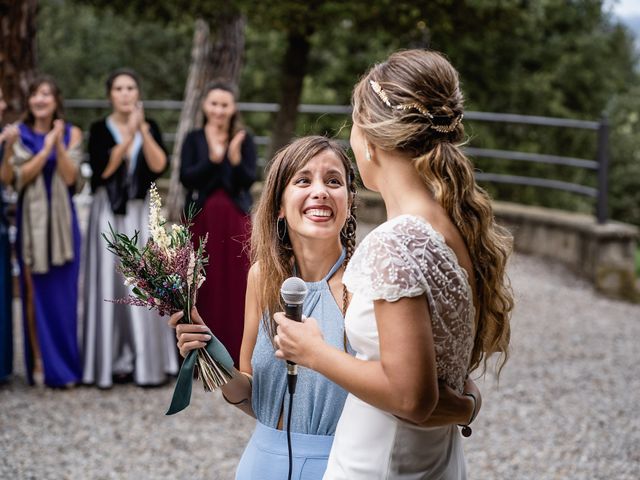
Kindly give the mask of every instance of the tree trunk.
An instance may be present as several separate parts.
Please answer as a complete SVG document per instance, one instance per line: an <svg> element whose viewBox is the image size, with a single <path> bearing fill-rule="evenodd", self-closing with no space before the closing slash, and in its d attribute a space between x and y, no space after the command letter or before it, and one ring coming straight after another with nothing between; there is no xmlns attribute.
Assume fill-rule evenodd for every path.
<svg viewBox="0 0 640 480"><path fill-rule="evenodd" d="M184 138L188 132L194 128L200 99L206 80L206 66L209 55L209 28L206 22L198 18L195 24L195 28L192 51L192 59L185 88L184 102L174 142L173 153L171 159L171 171L167 204L168 215L171 220L177 221L180 217L184 204L184 197L185 193L179 179L181 160L180 155Z"/></svg>
<svg viewBox="0 0 640 480"><path fill-rule="evenodd" d="M184 102L176 134L171 162L171 173L167 203L169 219L176 221L180 218L184 206L185 192L179 180L181 160L180 156L184 138L189 131L201 125L202 121L200 108L202 93L208 82L215 78L222 78L237 86L242 63L242 57L244 50L244 19L239 13L221 22L215 43L211 43L209 29L206 22L200 19L196 21L192 52L192 60L185 89Z"/></svg>
<svg viewBox="0 0 640 480"><path fill-rule="evenodd" d="M223 20L218 30L215 43L211 45L210 50L208 69L209 80L214 79L220 79L231 83L237 86L239 81L243 60L245 36L244 37L245 23L245 19L239 13L229 18Z"/></svg>
<svg viewBox="0 0 640 480"><path fill-rule="evenodd" d="M0 0L0 86L8 107L4 120L8 122L15 121L24 109L29 85L35 77L36 55L36 26L37 0Z"/></svg>
<svg viewBox="0 0 640 480"><path fill-rule="evenodd" d="M282 76L280 84L281 88L279 108L272 133L268 158L272 157L281 147L287 144L294 135L298 111L303 85L303 81L306 74L310 49L309 38L312 32L308 30L305 34L291 33L288 36L287 48L281 70Z"/></svg>

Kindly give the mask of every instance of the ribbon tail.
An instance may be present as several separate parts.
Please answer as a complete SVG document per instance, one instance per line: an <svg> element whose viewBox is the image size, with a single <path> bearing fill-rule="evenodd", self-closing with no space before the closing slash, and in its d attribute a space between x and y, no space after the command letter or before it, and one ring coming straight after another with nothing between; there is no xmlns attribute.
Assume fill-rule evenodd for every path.
<svg viewBox="0 0 640 480"><path fill-rule="evenodd" d="M197 350L192 350L184 360L180 369L174 389L172 400L166 415L172 415L181 411L189 405L192 390L193 372L197 357Z"/></svg>

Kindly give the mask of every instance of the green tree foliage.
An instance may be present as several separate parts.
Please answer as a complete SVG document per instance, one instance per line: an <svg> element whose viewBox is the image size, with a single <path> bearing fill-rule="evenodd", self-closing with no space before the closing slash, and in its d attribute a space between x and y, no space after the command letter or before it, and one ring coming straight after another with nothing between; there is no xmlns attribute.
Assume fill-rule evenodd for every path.
<svg viewBox="0 0 640 480"><path fill-rule="evenodd" d="M181 99L190 59L192 28L191 23L178 23L167 25L149 21L136 21L117 15L109 10L97 10L90 6L81 5L68 1L44 0L41 4L38 20L38 32L39 70L55 76L66 98L106 99L105 80L111 70L125 66L133 68L140 74L143 99ZM85 128L105 111L84 111L76 110L69 112L71 120ZM160 115L153 114L167 131L174 130L178 112L170 112Z"/></svg>
<svg viewBox="0 0 640 480"><path fill-rule="evenodd" d="M636 85L627 93L616 97L610 104L609 111L613 127L611 138L612 159L610 185L610 212L613 218L617 218L640 226L640 87Z"/></svg>
<svg viewBox="0 0 640 480"><path fill-rule="evenodd" d="M88 0L75 0L79 3L96 6L101 10L106 10L135 21L142 20L167 24L184 23L191 23L194 18L201 17L214 23L223 19L228 15L237 11L237 2L227 2L207 0Z"/></svg>
<svg viewBox="0 0 640 480"><path fill-rule="evenodd" d="M456 1L452 19L453 33L448 35L434 27L431 46L445 51L459 70L469 109L475 110L598 120L612 96L625 91L638 80L632 37L626 29L612 19L602 0L542 0L534 2L486 0L475 2ZM568 129L468 122L472 146L596 159L596 135L592 132ZM593 211L594 202L585 197L539 188L495 184L487 186L495 198L589 212ZM489 159L476 159L476 165L481 170L502 173L557 179L592 186L596 185L596 173L567 167Z"/></svg>
<svg viewBox="0 0 640 480"><path fill-rule="evenodd" d="M635 154L629 122L637 108L631 87L639 82L631 34L611 17L604 0L441 0L418 2L386 0L257 2L249 0L222 3L205 0L158 2L147 0L43 0L39 20L40 68L58 76L67 97L104 98L103 85L105 74L116 66L129 65L141 71L146 98L181 98L188 66L193 19L198 14L216 24L231 9L239 9L247 18L245 65L240 84L242 101L279 102L281 64L290 32L306 32L311 45L301 101L305 103L348 104L354 82L368 67L399 48L425 47L443 51L459 70L468 110L488 111L597 120L605 109L612 117L611 213L619 220L638 222L637 199L623 199L623 191L640 191L640 175L634 175L640 161ZM466 121L471 146L552 154L595 159L596 134L577 130ZM590 199L545 189L503 185L487 185L495 198L591 212L594 204ZM573 168L480 158L475 161L479 170L551 178L596 186L595 174ZM326 133L347 138L349 119L339 115L299 115L295 134ZM273 124L272 114L245 114L246 123L259 135L269 135Z"/></svg>
<svg viewBox="0 0 640 480"><path fill-rule="evenodd" d="M272 150L279 148L296 132L297 105L311 85L305 85L305 79L314 79L322 70L318 69L322 62L310 64L318 48L329 54L360 39L387 38L394 45L406 46L407 42L420 19L427 16L441 19L442 23L446 23L444 9L450 2L446 0L437 0L422 3L419 7L410 2L402 2L386 0L348 2L325 0L310 0L306 2L285 1L281 2L262 2L238 1L250 22L260 30L275 31L282 33L286 47L278 63L278 89L276 95L280 108L273 121ZM349 67L353 66L348 56L340 58L340 71L354 73ZM361 70L355 75L350 75L350 85L345 90L349 91ZM365 51L372 53L371 45L365 45ZM346 37L340 33L350 33Z"/></svg>

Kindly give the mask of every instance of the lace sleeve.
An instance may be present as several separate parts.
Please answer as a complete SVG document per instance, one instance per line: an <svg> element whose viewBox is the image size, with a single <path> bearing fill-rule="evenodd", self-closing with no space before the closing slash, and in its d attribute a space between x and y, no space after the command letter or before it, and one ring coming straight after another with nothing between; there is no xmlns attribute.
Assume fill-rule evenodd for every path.
<svg viewBox="0 0 640 480"><path fill-rule="evenodd" d="M365 296L369 300L385 300L392 303L404 297L414 297L423 294L427 287L424 275L417 260L409 249L403 236L391 231L374 231L365 238L354 254L343 277L343 282L349 291Z"/></svg>

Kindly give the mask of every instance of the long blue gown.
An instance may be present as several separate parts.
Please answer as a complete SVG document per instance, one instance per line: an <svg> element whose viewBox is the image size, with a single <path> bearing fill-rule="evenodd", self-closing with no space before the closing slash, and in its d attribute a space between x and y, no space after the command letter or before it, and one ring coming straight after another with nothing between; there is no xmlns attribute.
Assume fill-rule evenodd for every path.
<svg viewBox="0 0 640 480"><path fill-rule="evenodd" d="M12 372L13 351L12 332L12 282L10 256L10 248L8 230L8 221L5 215L5 207L2 196L2 187L0 184L0 382L5 382ZM3 156L3 146L0 144L0 162Z"/></svg>
<svg viewBox="0 0 640 480"><path fill-rule="evenodd" d="M73 188L69 187L68 199L71 205L72 219L71 227L72 231L74 256L73 260L60 266L50 265L48 272L43 274L31 274L36 336L42 360L45 384L52 387L61 387L71 384L79 383L81 379L81 365L79 351L77 328L78 281L80 258L81 237L75 209L72 199ZM19 125L21 141L33 152L37 153L42 149L45 135L35 132L23 123ZM25 307L25 283L23 257L21 249L21 226L23 199L21 194L18 201L17 218L18 234L16 246L21 273L20 277L21 295ZM25 333L25 355L28 383L33 384L33 352L29 337L29 324L26 317L26 308L22 308ZM51 153L42 171L49 199L51 195L52 178L57 164L55 152ZM67 123L65 127L64 144L69 145L71 125ZM34 239L34 242L41 241L48 241L48 239Z"/></svg>

